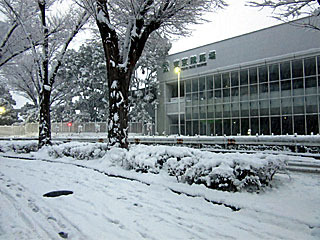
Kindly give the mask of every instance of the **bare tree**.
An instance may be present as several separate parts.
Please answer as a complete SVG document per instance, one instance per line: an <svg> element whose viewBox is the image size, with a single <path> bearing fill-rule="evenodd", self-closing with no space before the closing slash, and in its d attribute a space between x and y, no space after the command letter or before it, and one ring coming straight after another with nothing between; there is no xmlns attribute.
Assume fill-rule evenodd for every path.
<svg viewBox="0 0 320 240"><path fill-rule="evenodd" d="M109 143L114 146L118 146L124 148L128 147L127 135L128 125L128 98L129 88L133 73L138 60L141 56L151 35L157 31L158 35L165 36L169 34L184 35L189 33L188 25L200 23L203 19L202 17L204 13L227 6L224 0L137 0L128 1L124 0L82 0L81 3L85 8L93 14L98 27L104 50L106 59L107 74L109 91L109 108L108 133Z"/></svg>
<svg viewBox="0 0 320 240"><path fill-rule="evenodd" d="M3 45L8 46L6 39L17 39L14 44L10 44L11 48L19 48L16 46L23 42L25 46L23 49L27 49L31 56L36 74L31 74L30 78L34 82L35 89L39 96L38 100L39 108L39 149L44 145L51 144L51 126L50 115L51 95L58 71L62 63L66 51L72 40L88 20L90 16L87 11L76 8L70 8L65 14L57 13L52 10L47 14L49 9L56 3L61 3L61 0L37 0L33 1L15 0L1 0L7 10L8 16L6 20L10 23L10 19L15 19L21 31L13 36L8 29L8 37L4 37ZM30 21L21 14L21 4L27 2L34 3L32 4L35 14ZM14 22L11 29L15 32ZM12 54L7 56L12 59ZM13 62L12 64L17 64Z"/></svg>
<svg viewBox="0 0 320 240"><path fill-rule="evenodd" d="M267 7L273 9L273 16L277 19L285 22L289 22L297 18L306 17L311 17L302 21L297 21L290 23L292 24L320 31L320 0L261 0L259 1L249 1L248 4L250 6L263 8Z"/></svg>

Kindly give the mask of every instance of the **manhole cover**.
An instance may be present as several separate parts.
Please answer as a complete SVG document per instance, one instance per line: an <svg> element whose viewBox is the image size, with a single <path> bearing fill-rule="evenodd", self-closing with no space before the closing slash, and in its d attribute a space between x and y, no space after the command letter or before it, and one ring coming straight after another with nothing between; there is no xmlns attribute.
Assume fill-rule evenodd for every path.
<svg viewBox="0 0 320 240"><path fill-rule="evenodd" d="M73 194L73 191L65 190L60 190L56 191L52 191L44 194L43 197L58 197L64 195L68 195Z"/></svg>

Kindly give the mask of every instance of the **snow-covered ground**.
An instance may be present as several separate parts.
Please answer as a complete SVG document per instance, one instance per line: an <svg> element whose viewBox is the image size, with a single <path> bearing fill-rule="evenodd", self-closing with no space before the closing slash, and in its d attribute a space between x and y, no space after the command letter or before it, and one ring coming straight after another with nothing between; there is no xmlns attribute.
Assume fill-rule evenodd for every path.
<svg viewBox="0 0 320 240"><path fill-rule="evenodd" d="M284 174L276 174L272 182L272 187L267 187L258 193L239 192L235 193L225 192L209 189L202 185L178 183L174 177L170 177L165 171L155 174L130 171L109 163L107 157L81 161L65 157L59 158L49 157L46 151L30 154L19 154L6 152L6 155L35 157L39 160L17 160L0 157L0 239L61 239L66 236L70 239L295 239L320 239L320 175L296 173ZM44 194L55 190L71 190L74 194L53 198L42 197ZM121 152L118 156L112 158L121 158ZM253 159L260 155L251 155ZM241 158L241 153L236 156Z"/></svg>

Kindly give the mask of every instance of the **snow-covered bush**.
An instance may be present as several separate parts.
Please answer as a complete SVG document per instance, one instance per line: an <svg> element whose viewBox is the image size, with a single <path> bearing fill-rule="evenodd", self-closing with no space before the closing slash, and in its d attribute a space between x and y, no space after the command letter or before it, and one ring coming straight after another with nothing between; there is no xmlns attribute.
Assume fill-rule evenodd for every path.
<svg viewBox="0 0 320 240"><path fill-rule="evenodd" d="M108 145L104 143L87 143L73 142L69 142L71 143L66 143L59 145L51 146L47 147L48 155L56 158L63 157L70 157L75 158L79 160L87 160L101 158L105 155L108 148Z"/></svg>
<svg viewBox="0 0 320 240"><path fill-rule="evenodd" d="M0 152L4 152L3 153L7 152L24 153L28 153L32 152L37 151L38 147L38 145L37 141L1 141L0 144Z"/></svg>
<svg viewBox="0 0 320 240"><path fill-rule="evenodd" d="M280 169L284 169L286 165L284 157L273 155L262 154L216 153L181 147L149 146L138 145L131 148L128 154L127 163L130 166L129 169L133 169L139 172L146 172L157 173L162 169L166 170L171 176L175 176L178 181L190 184L203 184L209 188L230 191L239 191L243 189L250 191L254 191L269 184L276 172Z"/></svg>

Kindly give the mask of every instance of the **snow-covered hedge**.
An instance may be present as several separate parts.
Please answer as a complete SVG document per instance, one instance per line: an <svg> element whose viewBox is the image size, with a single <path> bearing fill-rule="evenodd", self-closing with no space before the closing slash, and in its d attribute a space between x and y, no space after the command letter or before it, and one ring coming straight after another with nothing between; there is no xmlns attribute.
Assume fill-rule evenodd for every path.
<svg viewBox="0 0 320 240"><path fill-rule="evenodd" d="M32 152L37 151L38 147L38 142L36 141L1 141L0 144L0 152L7 152L24 153L28 153Z"/></svg>
<svg viewBox="0 0 320 240"><path fill-rule="evenodd" d="M67 157L71 157L80 160L88 160L101 158L105 155L108 148L108 145L105 143L86 143L72 142L68 142L70 143L66 143L59 145L57 145L46 147L46 149L48 152L49 156L51 156L55 158Z"/></svg>
<svg viewBox="0 0 320 240"><path fill-rule="evenodd" d="M251 154L229 153L224 154L220 153L215 153L188 148L181 147L149 146L138 145L131 148L127 157L126 167L142 172L158 173L162 169L166 170L171 176L175 176L178 181L190 184L203 184L210 188L229 191L238 191L244 189L251 191L259 189L264 186L268 185L277 171L281 169L285 169L285 162L286 158L284 156L261 154Z"/></svg>

